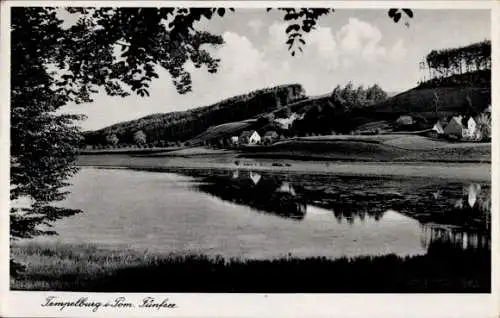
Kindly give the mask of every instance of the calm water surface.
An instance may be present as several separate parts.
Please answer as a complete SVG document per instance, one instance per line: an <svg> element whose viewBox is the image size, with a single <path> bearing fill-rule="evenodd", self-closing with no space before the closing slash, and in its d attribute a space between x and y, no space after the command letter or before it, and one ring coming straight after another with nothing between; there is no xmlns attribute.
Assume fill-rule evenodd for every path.
<svg viewBox="0 0 500 318"><path fill-rule="evenodd" d="M461 248L489 248L490 188L488 184L416 178L382 178L340 177L332 175L320 175L220 170L141 171L137 170L83 168L72 180L71 193L62 205L83 210L83 213L58 221L53 228L60 236L36 239L74 243L94 243L115 248L147 249L156 252L189 252L237 257L267 258L291 255L297 257L318 256L339 257L343 256L378 255L393 253L401 256L425 254L429 245L437 241L445 241Z"/></svg>

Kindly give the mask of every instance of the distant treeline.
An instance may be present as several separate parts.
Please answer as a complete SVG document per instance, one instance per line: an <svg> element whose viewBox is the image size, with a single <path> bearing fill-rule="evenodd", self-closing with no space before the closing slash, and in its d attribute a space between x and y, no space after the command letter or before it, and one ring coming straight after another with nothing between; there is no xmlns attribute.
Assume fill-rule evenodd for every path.
<svg viewBox="0 0 500 318"><path fill-rule="evenodd" d="M351 119L351 112L359 109L377 104L387 99L387 94L379 85L375 84L366 88L359 86L356 89L350 81L349 83L342 88L339 84L335 87L330 97L322 102L307 108L302 119L294 121L290 130L293 135L303 136L313 134L344 133L348 133L353 127L353 123Z"/></svg>
<svg viewBox="0 0 500 318"><path fill-rule="evenodd" d="M432 50L426 57L424 61L420 64L421 69L426 69L429 73L425 81L433 80L437 78L443 78L455 75L469 73L484 70L491 70L491 41L486 40L484 41L461 47L438 50Z"/></svg>
<svg viewBox="0 0 500 318"><path fill-rule="evenodd" d="M443 78L437 77L427 81L419 83L419 88L425 88L448 87L465 86L488 87L491 85L491 70L487 69L462 74L458 74Z"/></svg>
<svg viewBox="0 0 500 318"><path fill-rule="evenodd" d="M121 144L136 144L138 140L137 133L142 132L145 136L145 140L141 138L145 143L157 145L168 142L186 141L200 134L210 127L230 122L248 119L264 112L268 112L281 106L305 98L304 88L299 84L291 84L258 90L247 94L233 97L209 106L201 107L186 111L150 115L136 120L120 123L98 130L84 133L84 145L96 146L101 145L107 145L111 142Z"/></svg>

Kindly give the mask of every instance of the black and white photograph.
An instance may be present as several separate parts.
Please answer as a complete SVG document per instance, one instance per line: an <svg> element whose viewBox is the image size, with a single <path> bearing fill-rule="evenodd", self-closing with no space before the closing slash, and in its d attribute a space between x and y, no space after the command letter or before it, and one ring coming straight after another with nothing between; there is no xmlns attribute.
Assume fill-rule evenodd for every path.
<svg viewBox="0 0 500 318"><path fill-rule="evenodd" d="M8 294L41 293L43 301L33 305L40 315L51 308L62 314L78 309L93 317L107 310L143 309L142 315L168 313L187 304L151 295L255 295L312 294L316 295L463 294L494 295L494 232L492 168L493 107L492 75L498 41L493 35L492 2L476 1L477 7L428 7L388 1L379 6L342 6L341 2L329 4L262 2L156 2L142 6L140 2L57 2L27 5L8 0L2 4L2 35L2 60L9 69L2 95L2 175L5 179L5 246ZM142 294L140 302L129 302L128 295ZM365 317L377 317L376 310L368 310ZM97 302L112 292L116 297Z"/></svg>

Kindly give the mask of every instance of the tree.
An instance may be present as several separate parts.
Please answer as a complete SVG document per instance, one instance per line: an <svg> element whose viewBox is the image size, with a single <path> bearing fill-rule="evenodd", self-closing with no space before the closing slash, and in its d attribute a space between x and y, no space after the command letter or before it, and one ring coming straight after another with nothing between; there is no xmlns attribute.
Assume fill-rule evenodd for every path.
<svg viewBox="0 0 500 318"><path fill-rule="evenodd" d="M443 78L451 75L480 70L491 70L491 41L486 40L484 41L461 47L438 50L433 50L425 57L425 62L430 73L430 80Z"/></svg>
<svg viewBox="0 0 500 318"><path fill-rule="evenodd" d="M364 88L363 85L359 85L355 92L356 101L356 105L359 107L362 107L366 105L367 104L367 100L366 95L367 97L367 92Z"/></svg>
<svg viewBox="0 0 500 318"><path fill-rule="evenodd" d="M219 60L211 56L203 45L223 45L222 37L195 29L195 22L205 19L209 20L216 16L222 17L234 9L211 8L66 8L69 13L78 15L77 23L65 30L62 26L63 21L57 15L58 9L47 7L11 7L11 201L27 196L32 202L30 208L20 208L13 206L10 212L10 239L27 238L42 234L50 235L56 232L40 229L38 225L47 225L60 218L80 212L53 206L53 202L64 199L66 192L62 190L68 183L68 178L78 172L75 163L81 136L77 122L82 116L56 114L59 108L71 102L84 103L92 101L92 95L102 89L110 96L126 96L132 93L149 97L148 89L151 81L158 77L157 68L167 69L178 92L183 95L191 90L191 77L185 66L190 62L197 68L205 67L210 74L217 71ZM319 17L333 12L333 9L289 8L278 8L289 25L286 31L288 38L286 43L292 55L305 44L303 34L310 32L315 26ZM398 23L403 13L412 18L412 12L407 9L391 9L388 16ZM15 262L11 262L13 275L19 268Z"/></svg>
<svg viewBox="0 0 500 318"><path fill-rule="evenodd" d="M478 127L477 128L480 132L480 136L482 141L490 141L491 139L491 115L486 113L487 112L482 112L477 118L477 123Z"/></svg>
<svg viewBox="0 0 500 318"><path fill-rule="evenodd" d="M355 92L353 88L354 87L352 82L350 80L344 87L342 93L342 97L351 108L356 102Z"/></svg>
<svg viewBox="0 0 500 318"><path fill-rule="evenodd" d="M117 136L115 135L117 134L113 134L106 136L106 140L110 145L115 146L118 144L119 140Z"/></svg>
<svg viewBox="0 0 500 318"><path fill-rule="evenodd" d="M437 119L439 117L438 112L439 104L440 100L438 95L437 92L434 92L433 95L433 102L435 110L435 115Z"/></svg>
<svg viewBox="0 0 500 318"><path fill-rule="evenodd" d="M375 84L368 88L368 89L366 93L366 96L368 100L369 100L371 104L375 104L383 101L387 99L387 93L377 84Z"/></svg>
<svg viewBox="0 0 500 318"><path fill-rule="evenodd" d="M346 101L343 96L343 91L340 85L337 85L334 89L331 96L332 98L332 100L335 106L339 106L343 109L347 110L347 105Z"/></svg>
<svg viewBox="0 0 500 318"><path fill-rule="evenodd" d="M144 145L146 142L146 136L145 134L141 129L134 134L134 142L138 145Z"/></svg>

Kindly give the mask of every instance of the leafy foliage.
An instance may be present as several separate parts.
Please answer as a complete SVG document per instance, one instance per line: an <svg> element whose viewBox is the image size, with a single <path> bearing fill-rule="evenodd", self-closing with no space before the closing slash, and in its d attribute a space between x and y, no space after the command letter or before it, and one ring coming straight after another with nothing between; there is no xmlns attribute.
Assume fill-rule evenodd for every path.
<svg viewBox="0 0 500 318"><path fill-rule="evenodd" d="M146 134L141 130L140 130L134 133L134 140L136 144L141 145L146 143Z"/></svg>
<svg viewBox="0 0 500 318"><path fill-rule="evenodd" d="M117 136L115 135L117 134L111 134L107 136L106 135L106 140L110 145L115 146L118 144L119 140Z"/></svg>
<svg viewBox="0 0 500 318"><path fill-rule="evenodd" d="M71 163L76 159L77 151L76 147L81 139L78 127L75 124L75 120L83 119L80 115L58 115L55 111L69 101L70 97L63 92L52 89L54 80L47 71L46 65L55 61L58 53L58 44L62 35L59 25L60 21L54 18L54 12L50 10L39 10L35 8L13 8L12 16L11 83L11 201L27 197L33 201L32 210L22 212L26 217L11 217L11 238L28 237L42 233L34 230L34 225L45 222L37 216L44 215L46 219L53 219L53 209L48 206L50 202L62 200L65 194L61 189L67 185L66 179L78 170ZM21 211L14 206L11 210L11 216Z"/></svg>
<svg viewBox="0 0 500 318"><path fill-rule="evenodd" d="M375 84L365 89L363 86L358 86L355 90L352 82L348 82L343 88L339 84L335 87L329 100L325 103L313 106L306 111L303 119L294 121L292 128L292 133L301 136L308 135L312 133L329 134L332 132L343 133L347 133L352 128L351 111L376 104L387 99L387 94L379 85Z"/></svg>
<svg viewBox="0 0 500 318"><path fill-rule="evenodd" d="M405 15L409 18L413 18L413 12L412 10L407 8L403 9L402 9L393 8L388 11L388 16L396 23ZM405 24L407 26L409 26L408 20Z"/></svg>
<svg viewBox="0 0 500 318"><path fill-rule="evenodd" d="M31 7L16 7L12 9L11 86L11 201L26 198L32 203L30 208L21 209L14 204L11 213L11 239L25 238L54 232L40 230L37 225L47 225L55 219L55 215L66 216L80 212L76 210L65 210L52 207L51 202L62 200L66 194L64 187L68 185L67 179L78 171L74 164L81 139L80 129L75 122L84 116L59 114L58 109L70 102L82 103L92 101L92 96L101 86L110 96L126 96L132 91L142 96L148 95L149 82L158 77L155 67L159 66L168 70L179 92L184 93L190 90L190 78L182 66L189 60L197 67L206 66L213 73L219 63L200 47L205 44L220 45L223 38L204 32L194 32L173 38L160 23L161 10L153 8L142 9L134 8L68 8L69 13L80 14L77 23L65 30L55 8ZM115 53L121 47L121 54Z"/></svg>
<svg viewBox="0 0 500 318"><path fill-rule="evenodd" d="M480 131L481 135L481 139L484 141L491 141L491 132L492 126L491 113L486 111L479 114L476 119L477 121L478 130Z"/></svg>

